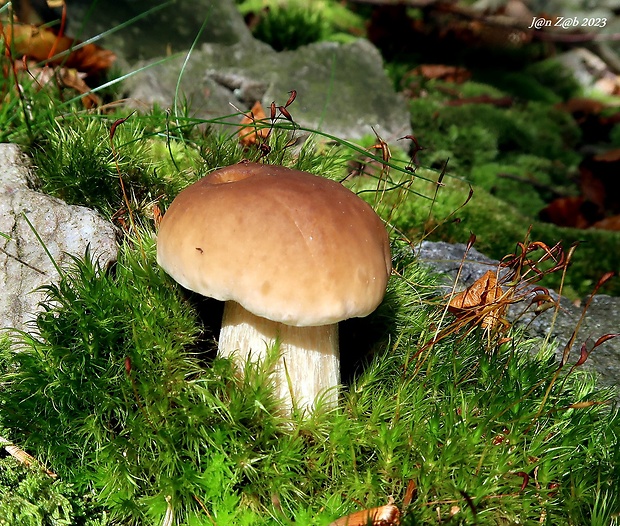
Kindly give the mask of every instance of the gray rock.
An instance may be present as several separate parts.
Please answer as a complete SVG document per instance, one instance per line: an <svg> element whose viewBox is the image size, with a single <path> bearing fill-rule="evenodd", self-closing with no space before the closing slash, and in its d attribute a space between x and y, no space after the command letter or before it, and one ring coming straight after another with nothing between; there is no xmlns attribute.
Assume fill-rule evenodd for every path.
<svg viewBox="0 0 620 526"><path fill-rule="evenodd" d="M232 0L177 0L153 2L152 0L115 0L111 9L111 2L86 0L67 0L67 8L70 18L69 33L83 40L105 34L97 43L118 53L125 61L132 62L139 59L148 59L184 51L190 48L199 34L198 43L213 42L228 44L251 39L251 34ZM123 23L138 18L122 28ZM201 33L201 27L204 22L205 26Z"/></svg>
<svg viewBox="0 0 620 526"><path fill-rule="evenodd" d="M613 10L618 7L618 0L531 0L528 2L531 10L536 14L544 13L555 16L574 17L578 17L578 21L584 18L603 17L609 20L613 17ZM596 28L589 28L580 24L576 27L585 30L589 29L596 30Z"/></svg>
<svg viewBox="0 0 620 526"><path fill-rule="evenodd" d="M60 200L34 191L31 187L34 180L25 157L16 145L0 143L0 291L0 328L12 328L26 330L30 321L35 317L44 294L36 289L59 279L59 275L54 262L61 267L70 262L69 254L83 256L88 245L94 257L104 266L115 260L117 255L114 227L95 212L84 207L68 205ZM50 260L46 248L54 261Z"/></svg>
<svg viewBox="0 0 620 526"><path fill-rule="evenodd" d="M573 363L579 358L581 346L585 343L586 349L592 351L583 367L588 370L596 372L603 384L620 387L620 337L611 339L599 346L592 350L594 344L602 335L620 333L620 298L598 295L593 298L578 332L571 351L569 363ZM491 269L496 270L498 262L488 258L472 247L462 264L466 247L462 244L452 245L448 243L423 241L415 251L420 261L446 276L446 283L442 286L445 293L450 293L460 267L459 280L455 288L456 292L463 290ZM508 319L525 328L530 335L544 338L549 334L557 343L556 355L559 361L566 345L570 340L582 314L584 308L573 305L569 300L562 298L560 302L561 307L555 320L553 308L536 315L530 310L525 310L530 302L526 301L513 305L507 314ZM558 297L557 293L549 291L554 298Z"/></svg>
<svg viewBox="0 0 620 526"><path fill-rule="evenodd" d="M298 92L297 100L289 109L296 123L346 139L356 139L373 134L372 126L389 144L411 133L409 113L404 98L396 94L385 72L380 52L366 40L345 44L322 42L291 51L277 53L269 46L254 39L232 0L203 0L162 2L161 10L148 0L122 0L114 3L114 9L110 9L109 3L86 0L67 0L71 33L82 39L104 35L97 43L117 53L121 67L127 75L122 85L131 105L140 110L156 105L183 110L186 100L191 116L201 119L213 119L231 116L227 122L238 124L237 108L245 113L259 99L267 111L272 101L280 105L287 101L291 89ZM123 23L151 9L149 14L122 27ZM187 60L188 51L199 33L198 43ZM217 126L227 132L235 132L234 126Z"/></svg>
<svg viewBox="0 0 620 526"><path fill-rule="evenodd" d="M269 46L258 41L237 43L232 45L206 44L192 54L184 69L180 84L180 91L190 102L189 107L196 118L209 119L234 114L237 108L246 112L255 100L260 100L268 113L272 100L280 105L285 103L291 90L297 90L297 98L289 109L296 123L305 127L316 128L341 138L354 139L373 134L371 126L389 143L412 132L406 101L394 91L392 84L385 72L379 51L367 40L361 39L348 44L322 42L305 46L293 51L276 52ZM171 107L185 57L176 57L131 76L126 82L128 94L139 109L156 103L164 107ZM237 124L240 118L236 115L227 121ZM134 65L134 71L146 64L139 63ZM228 127L230 133L235 128Z"/></svg>
<svg viewBox="0 0 620 526"><path fill-rule="evenodd" d="M567 71L570 71L579 84L585 89L591 89L602 79L609 76L615 78L614 74L609 70L607 65L600 57L584 47L578 47L557 55L554 59L561 63Z"/></svg>

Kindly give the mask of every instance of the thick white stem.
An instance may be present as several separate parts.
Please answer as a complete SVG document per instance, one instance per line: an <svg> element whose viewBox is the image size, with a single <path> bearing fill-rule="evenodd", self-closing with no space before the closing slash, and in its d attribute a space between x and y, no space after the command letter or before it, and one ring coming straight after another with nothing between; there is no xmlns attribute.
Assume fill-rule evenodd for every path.
<svg viewBox="0 0 620 526"><path fill-rule="evenodd" d="M325 400L330 404L335 404L337 400L337 387L340 381L338 338L338 324L313 327L297 327L289 326L254 315L235 302L227 301L225 306L219 342L219 356L232 357L241 369L246 360L261 361L265 359L267 349L278 339L280 343L280 357L274 368L273 375L276 391L286 411L291 411L294 403L297 408L311 410L318 394L325 393Z"/></svg>

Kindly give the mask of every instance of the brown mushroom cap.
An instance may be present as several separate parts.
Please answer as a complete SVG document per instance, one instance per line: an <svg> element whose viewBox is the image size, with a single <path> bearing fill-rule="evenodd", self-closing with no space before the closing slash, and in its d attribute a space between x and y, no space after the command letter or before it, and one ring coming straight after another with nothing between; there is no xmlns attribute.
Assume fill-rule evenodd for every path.
<svg viewBox="0 0 620 526"><path fill-rule="evenodd" d="M158 234L157 261L180 285L206 296L225 301L235 301L257 316L295 326L314 326L331 324L352 317L363 317L372 312L382 300L391 270L389 240L383 223L370 206L355 194L336 182L307 173L280 166L243 162L213 172L185 189L176 197L164 216Z"/></svg>

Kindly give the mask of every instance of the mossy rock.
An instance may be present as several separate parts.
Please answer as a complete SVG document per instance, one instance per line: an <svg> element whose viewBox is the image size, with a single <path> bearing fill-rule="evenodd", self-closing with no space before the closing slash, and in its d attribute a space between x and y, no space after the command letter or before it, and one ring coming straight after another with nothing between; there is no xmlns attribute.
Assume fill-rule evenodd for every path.
<svg viewBox="0 0 620 526"><path fill-rule="evenodd" d="M530 230L529 241L543 241L550 246L560 242L566 252L573 243L579 243L565 278L563 292L571 298L584 297L590 293L594 285L604 273L611 271L620 272L620 233L593 229L585 230L562 228L535 220L519 211L516 207L496 197L480 186L474 186L472 198L465 204L471 187L468 182L447 176L434 201L411 194L392 211L391 220L395 227L404 232L415 242L432 230L429 239L441 240L452 242L467 243L472 233L476 235L476 248L489 257L499 260L515 251L516 244L525 240ZM411 189L431 197L435 191L435 185L419 178ZM612 295L620 295L620 280L612 280L600 291ZM541 285L559 289L562 276L553 274L542 280ZM420 169L417 174L435 180L437 173ZM398 198L394 195L388 198L396 202Z"/></svg>

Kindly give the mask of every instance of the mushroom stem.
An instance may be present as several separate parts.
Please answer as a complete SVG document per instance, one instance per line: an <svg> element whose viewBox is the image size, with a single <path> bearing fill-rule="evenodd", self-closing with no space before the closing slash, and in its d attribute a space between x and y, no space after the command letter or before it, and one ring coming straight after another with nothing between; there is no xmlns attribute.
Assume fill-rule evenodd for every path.
<svg viewBox="0 0 620 526"><path fill-rule="evenodd" d="M290 412L293 407L305 410L311 410L317 396L327 389L332 389L325 394L325 401L331 405L337 402L337 392L336 388L340 381L338 338L338 324L320 326L304 327L290 326L254 315L236 302L226 301L219 341L219 355L223 357L232 357L241 369L247 360L261 361L266 358L267 350L277 339L280 343L280 356L273 370L273 377L277 396L282 400L284 410Z"/></svg>

